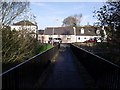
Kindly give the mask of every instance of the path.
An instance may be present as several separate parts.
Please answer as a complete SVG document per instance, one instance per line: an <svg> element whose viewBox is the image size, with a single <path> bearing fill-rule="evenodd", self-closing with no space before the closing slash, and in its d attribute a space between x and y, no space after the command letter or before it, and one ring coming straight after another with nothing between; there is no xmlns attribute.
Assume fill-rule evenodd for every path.
<svg viewBox="0 0 120 90"><path fill-rule="evenodd" d="M82 78L80 76L75 64L73 60L74 60L74 58L70 49L68 45L61 45L61 46L58 57L57 62L56 60L55 65L53 69L53 72L51 72L46 82L43 87L44 88L84 88L84 84Z"/></svg>

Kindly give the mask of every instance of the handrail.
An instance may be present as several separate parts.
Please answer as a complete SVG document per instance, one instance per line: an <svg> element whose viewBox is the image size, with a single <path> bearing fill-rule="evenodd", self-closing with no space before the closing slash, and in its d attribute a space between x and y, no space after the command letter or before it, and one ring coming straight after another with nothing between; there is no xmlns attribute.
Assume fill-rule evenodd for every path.
<svg viewBox="0 0 120 90"><path fill-rule="evenodd" d="M32 57L27 60L26 60L23 62L13 67L6 71L5 71L2 73L0 75L1 76L7 73L8 72L9 72L15 69L28 62L38 56L48 51L53 48L55 47L53 47L51 48L46 50Z"/></svg>
<svg viewBox="0 0 120 90"><path fill-rule="evenodd" d="M118 65L111 62L106 59L99 56L91 52L89 52L89 51L79 47L79 46L72 44L74 46L90 54L106 62L111 64L112 65L113 65L120 69L120 65L119 67Z"/></svg>
<svg viewBox="0 0 120 90"><path fill-rule="evenodd" d="M1 76L2 78L3 89L7 88L11 88L16 90L18 88L33 88L36 83L37 83L39 78L51 61L54 56L58 50L58 46L54 46L56 47L53 47L42 52L36 55L21 63L7 70L0 74L0 78Z"/></svg>
<svg viewBox="0 0 120 90"><path fill-rule="evenodd" d="M103 58L88 51L73 44L71 44L70 47L73 52L78 59L81 63L86 69L87 71L91 76L95 82L95 86L98 88L106 88L117 89L119 88L120 90L120 66L117 65Z"/></svg>

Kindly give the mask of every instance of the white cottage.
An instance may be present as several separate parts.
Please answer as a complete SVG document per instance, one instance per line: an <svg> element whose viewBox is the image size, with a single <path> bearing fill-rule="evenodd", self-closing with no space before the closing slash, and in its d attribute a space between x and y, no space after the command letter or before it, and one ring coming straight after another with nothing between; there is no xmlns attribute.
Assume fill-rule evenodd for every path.
<svg viewBox="0 0 120 90"><path fill-rule="evenodd" d="M22 30L26 30L30 33L32 33L36 38L37 29L38 29L36 24L33 23L27 20L24 20L19 22L12 24L14 25L9 26L11 27L11 30L15 30L18 31Z"/></svg>
<svg viewBox="0 0 120 90"><path fill-rule="evenodd" d="M100 30L103 30L99 27L91 26L84 26L82 27L77 27L76 32L76 42L84 42L88 40L96 38L97 39L101 38L101 36L99 32L98 34L98 30L100 33Z"/></svg>
<svg viewBox="0 0 120 90"><path fill-rule="evenodd" d="M88 26L84 26L82 27L47 27L44 32L44 43L47 43L49 40L49 38L61 38L62 39L62 43L66 43L81 42L85 42L85 41L90 39L93 38L100 38L101 37L99 33L98 35L96 32L97 30L97 32L101 30L101 28L100 27Z"/></svg>

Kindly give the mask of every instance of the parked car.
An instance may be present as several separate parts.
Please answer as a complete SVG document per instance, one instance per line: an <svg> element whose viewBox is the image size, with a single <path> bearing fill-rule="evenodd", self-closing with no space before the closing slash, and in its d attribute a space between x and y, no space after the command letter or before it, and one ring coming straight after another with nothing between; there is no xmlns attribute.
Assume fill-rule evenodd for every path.
<svg viewBox="0 0 120 90"><path fill-rule="evenodd" d="M89 38L91 39L84 41L87 42L97 42L97 39L95 38Z"/></svg>
<svg viewBox="0 0 120 90"><path fill-rule="evenodd" d="M53 41L55 43L62 43L62 42L61 38L54 38Z"/></svg>
<svg viewBox="0 0 120 90"><path fill-rule="evenodd" d="M54 43L52 44L58 43L62 43L62 42L61 38L49 38L48 44L49 43Z"/></svg>
<svg viewBox="0 0 120 90"><path fill-rule="evenodd" d="M97 38L97 42L101 42L103 40L101 38Z"/></svg>
<svg viewBox="0 0 120 90"><path fill-rule="evenodd" d="M51 44L53 40L50 36L48 43L50 43Z"/></svg>

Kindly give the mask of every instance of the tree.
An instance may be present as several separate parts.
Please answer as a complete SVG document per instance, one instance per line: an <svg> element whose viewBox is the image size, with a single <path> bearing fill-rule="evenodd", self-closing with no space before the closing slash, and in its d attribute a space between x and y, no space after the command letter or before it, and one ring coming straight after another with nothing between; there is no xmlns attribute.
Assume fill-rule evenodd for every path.
<svg viewBox="0 0 120 90"><path fill-rule="evenodd" d="M34 51L35 53L34 49L36 45L35 44L35 39L32 38L30 34L25 32L25 30L21 31L17 31L15 30L11 31L10 28L11 27L5 27L1 30L3 30L2 35L2 58L3 58L2 62L5 63L21 62L26 59L34 55ZM24 31L25 33L22 32Z"/></svg>
<svg viewBox="0 0 120 90"><path fill-rule="evenodd" d="M79 26L81 21L82 15L83 14L75 14L74 17L76 20L76 25Z"/></svg>
<svg viewBox="0 0 120 90"><path fill-rule="evenodd" d="M79 26L80 25L81 17L82 19L82 14L78 15L76 14L73 16L69 16L63 20L63 26L75 26L73 25Z"/></svg>
<svg viewBox="0 0 120 90"><path fill-rule="evenodd" d="M26 59L31 57L31 56L35 55L35 49L37 44L35 43L37 42L36 39L35 40L29 32L24 29L20 31L12 30L12 32L10 27L8 26L17 19L16 18L20 17L25 15L26 11L27 11L29 6L29 2L14 2L14 0L10 1L12 2L8 1L4 2L0 2L0 13L1 11L0 20L1 22L3 27L1 29L0 27L0 31L2 31L2 63L7 63L20 62Z"/></svg>
<svg viewBox="0 0 120 90"><path fill-rule="evenodd" d="M101 22L102 27L103 25L107 25L109 29L107 29L108 31L108 35L110 38L111 36L113 40L115 38L115 34L116 35L120 34L117 32L120 32L119 27L120 29L120 1L117 2L107 2L106 5L105 4L102 8L101 7L99 11L95 11L95 13L94 11L95 15L98 19L98 20L102 21ZM117 37L116 39L118 39Z"/></svg>
<svg viewBox="0 0 120 90"><path fill-rule="evenodd" d="M116 2L107 2L106 5L105 4L102 8L101 7L99 11L94 11L95 15L100 22L101 20L101 25L105 25L112 26L110 28L114 30L116 27L117 29L118 24L119 26L120 18L120 1Z"/></svg>
<svg viewBox="0 0 120 90"><path fill-rule="evenodd" d="M0 17L0 21L2 24L3 25L9 25L10 24L18 17L24 12L26 11L29 6L29 2L24 1L26 2L16 2L18 1L14 2L16 0L8 1L7 0L3 2L0 2L0 15L1 13Z"/></svg>
<svg viewBox="0 0 120 90"><path fill-rule="evenodd" d="M106 46L110 48L108 49L113 51L110 52L114 52L115 57L112 59L117 58L115 61L119 61L120 64L120 29L119 31L120 25L120 1L116 1L118 2L106 2L106 3L102 8L101 6L100 10L93 12L95 13L95 17L97 17L97 18L101 23L102 26L107 26L107 27L106 31L107 29L108 40L107 45L109 46Z"/></svg>

